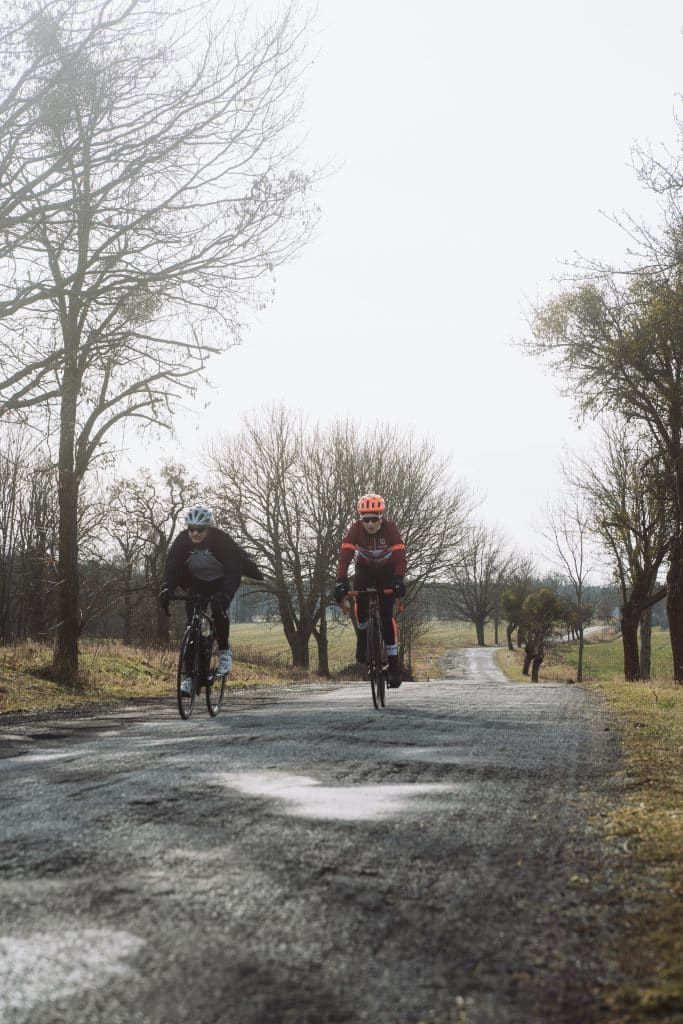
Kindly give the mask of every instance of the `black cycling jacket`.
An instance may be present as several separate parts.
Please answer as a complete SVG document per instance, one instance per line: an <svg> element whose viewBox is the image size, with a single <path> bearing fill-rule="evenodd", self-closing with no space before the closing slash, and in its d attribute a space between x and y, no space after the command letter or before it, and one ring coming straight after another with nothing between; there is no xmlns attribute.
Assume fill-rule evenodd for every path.
<svg viewBox="0 0 683 1024"><path fill-rule="evenodd" d="M224 568L224 579L222 589L231 601L239 586L243 575L256 580L263 580L263 575L256 564L243 550L228 533L215 527L209 527L207 535L201 546L210 552ZM188 559L196 547L191 541L186 529L174 539L169 550L166 562L162 589L166 589L172 592L178 587L190 588L193 580L187 565Z"/></svg>

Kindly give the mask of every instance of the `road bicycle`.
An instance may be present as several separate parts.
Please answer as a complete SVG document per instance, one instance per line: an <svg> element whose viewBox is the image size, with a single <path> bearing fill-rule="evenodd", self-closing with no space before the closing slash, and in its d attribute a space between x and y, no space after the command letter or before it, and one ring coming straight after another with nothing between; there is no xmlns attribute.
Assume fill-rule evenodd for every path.
<svg viewBox="0 0 683 1024"><path fill-rule="evenodd" d="M356 598L361 594L368 595L368 610L366 636L366 667L367 675L370 680L373 705L378 710L385 707L386 693L388 678L388 660L382 626L379 596L384 595L393 595L394 591L390 589L378 590L372 586L359 591L349 591L346 597L351 598ZM346 598L342 602L342 610L347 613ZM399 610L403 607L399 601Z"/></svg>
<svg viewBox="0 0 683 1024"><path fill-rule="evenodd" d="M202 595L191 594L186 597L172 598L171 601L182 601L191 604L191 619L184 632L180 647L177 675L177 700L179 712L183 719L188 720L200 691L204 687L207 710L213 718L217 715L222 705L226 684L226 674L218 675L219 649L215 634L213 614L213 598ZM190 693L183 693L182 688L182 681L189 676L193 684Z"/></svg>

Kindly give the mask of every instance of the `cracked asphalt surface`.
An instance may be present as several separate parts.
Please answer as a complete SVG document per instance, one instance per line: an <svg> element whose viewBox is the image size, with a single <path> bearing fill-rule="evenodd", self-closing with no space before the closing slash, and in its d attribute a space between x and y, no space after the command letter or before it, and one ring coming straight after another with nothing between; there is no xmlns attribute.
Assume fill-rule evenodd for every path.
<svg viewBox="0 0 683 1024"><path fill-rule="evenodd" d="M161 1024L337 1024L368 1021L374 1024L588 1024L609 1019L600 992L618 977L611 953L623 912L606 870L607 855L589 818L598 801L611 800L620 752L610 722L592 694L576 686L508 684L495 666L491 648L451 652L442 665L444 678L389 691L386 710L374 711L367 684L299 686L229 693L225 711L213 721L199 705L189 723L181 722L171 701L109 709L96 717L0 718L0 1019L5 1024Z"/></svg>

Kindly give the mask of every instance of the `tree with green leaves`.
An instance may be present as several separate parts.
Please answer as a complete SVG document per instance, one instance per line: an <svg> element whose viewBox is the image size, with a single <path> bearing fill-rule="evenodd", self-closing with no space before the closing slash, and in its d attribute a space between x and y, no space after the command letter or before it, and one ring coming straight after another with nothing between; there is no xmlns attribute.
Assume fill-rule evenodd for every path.
<svg viewBox="0 0 683 1024"><path fill-rule="evenodd" d="M520 647L523 641L522 616L524 601L533 588L535 576L531 562L527 559L522 559L513 568L509 579L505 588L500 595L500 610L506 622L506 638L508 649L514 651L514 646L512 638L513 633L517 630L517 646Z"/></svg>
<svg viewBox="0 0 683 1024"><path fill-rule="evenodd" d="M538 682L540 667L545 657L545 646L548 639L559 632L566 620L568 604L549 588L543 587L532 592L526 597L522 608L521 621L524 630L525 642L525 657L522 674L528 675L531 670L531 682Z"/></svg>
<svg viewBox="0 0 683 1024"><path fill-rule="evenodd" d="M532 320L533 339L527 346L531 352L548 358L575 398L582 414L594 416L601 411L617 412L632 423L640 424L648 433L663 467L662 493L672 497L667 584L667 603L675 680L683 681L683 266L662 262L657 268L651 266L632 271L624 281L620 275L603 273L593 280L570 289L537 308Z"/></svg>

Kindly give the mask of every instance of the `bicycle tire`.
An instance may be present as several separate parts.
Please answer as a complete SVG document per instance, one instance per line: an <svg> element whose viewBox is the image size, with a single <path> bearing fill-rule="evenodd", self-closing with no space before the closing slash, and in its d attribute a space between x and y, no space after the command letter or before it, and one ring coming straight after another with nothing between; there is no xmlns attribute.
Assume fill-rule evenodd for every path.
<svg viewBox="0 0 683 1024"><path fill-rule="evenodd" d="M195 639L195 631L188 626L182 639L177 672L177 685L176 689L178 709L181 717L185 720L189 719L193 709L199 685L199 646L196 642L190 657L192 668L188 673L186 666L186 658L188 650ZM190 675L192 679L192 694L186 694L181 691L182 680L186 675Z"/></svg>
<svg viewBox="0 0 683 1024"><path fill-rule="evenodd" d="M388 676L387 672L382 669L380 669L378 684L378 696L382 708L386 707L385 703L386 689Z"/></svg>
<svg viewBox="0 0 683 1024"><path fill-rule="evenodd" d="M379 679L381 666L377 658L377 647L375 639L375 624L371 616L369 617L367 628L367 660L368 672L370 680L373 704L376 710L381 709L381 702L379 685Z"/></svg>
<svg viewBox="0 0 683 1024"><path fill-rule="evenodd" d="M376 645L375 660L377 667L377 693L379 704L381 708L385 708L385 702L387 675L386 666L386 655L382 630L381 621L378 620L376 624L375 647Z"/></svg>
<svg viewBox="0 0 683 1024"><path fill-rule="evenodd" d="M212 645L208 664L206 677L207 681L205 689L206 700L206 704L208 712L211 717L216 717L221 709L226 686L226 675L224 674L219 676L217 672L219 658L218 649L218 645L214 638Z"/></svg>

